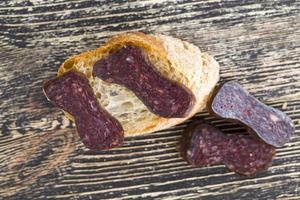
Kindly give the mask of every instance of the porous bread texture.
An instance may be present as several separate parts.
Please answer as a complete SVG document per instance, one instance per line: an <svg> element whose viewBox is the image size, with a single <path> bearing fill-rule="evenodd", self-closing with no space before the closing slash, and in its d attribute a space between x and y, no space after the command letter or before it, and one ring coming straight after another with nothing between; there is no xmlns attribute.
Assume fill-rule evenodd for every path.
<svg viewBox="0 0 300 200"><path fill-rule="evenodd" d="M200 52L199 48L187 42L168 36L157 34L127 33L115 36L111 39L103 46L95 50L90 51L71 57L62 64L58 72L58 76L70 70L76 70L86 75L94 91L101 106L103 107L120 122L123 127L125 136L130 136L143 134L165 129L180 123L186 120L205 108L212 91L219 79L219 64L208 54ZM134 45L143 48L147 53L149 59L156 69L164 76L185 86L193 92L196 101L194 106L189 115L185 118L163 118L154 114L149 111L142 101L137 98L134 93L123 86L112 83L108 83L92 75L93 66L97 61L120 48L129 45ZM65 113L67 117L73 120L71 114Z"/></svg>

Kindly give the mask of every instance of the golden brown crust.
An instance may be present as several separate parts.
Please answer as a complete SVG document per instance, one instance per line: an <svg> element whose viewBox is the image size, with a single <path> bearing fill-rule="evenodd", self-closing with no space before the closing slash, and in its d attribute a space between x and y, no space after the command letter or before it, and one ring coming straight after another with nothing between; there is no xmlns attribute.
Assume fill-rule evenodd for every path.
<svg viewBox="0 0 300 200"><path fill-rule="evenodd" d="M71 70L73 65L81 60L91 60L90 57L96 57L100 59L108 55L108 54L128 45L132 45L140 47L146 50L147 53L157 57L163 61L161 62L169 63L168 57L163 45L156 38L151 35L147 35L143 33L139 32L135 32L133 33L126 33L115 36L110 39L101 47L94 50L88 51L72 57L66 60L60 67L58 71L58 76L59 76L68 71Z"/></svg>
<svg viewBox="0 0 300 200"><path fill-rule="evenodd" d="M118 94L120 98L116 99L108 97L98 98L100 104L115 117L120 121L124 129L124 136L130 136L144 134L168 128L184 121L193 116L196 112L200 111L204 108L212 90L219 78L219 66L213 58L200 52L199 48L191 44L168 36L158 35L148 35L138 32L133 33L126 33L112 37L101 47L94 50L85 52L67 59L60 67L58 71L58 76L70 70L77 70L85 74L90 81L95 92L101 92L101 96L108 92L110 88L122 87L118 86L108 85L104 82L92 77L92 69L94 65L98 60L123 47L129 45L137 46L143 48L147 53L150 58L150 61L155 63L154 66L159 67L159 71L169 78L174 80L190 89L195 94L196 100L196 104L190 114L185 118L163 118L153 114L149 110L145 113L141 113L141 108L143 111L143 103L133 96L132 91L124 91ZM132 102L135 106L134 114L130 118L120 116L126 114L127 110L120 108L126 101ZM65 112L66 117L74 121L73 116ZM104 102L109 99L109 105ZM105 89L101 89L102 85Z"/></svg>

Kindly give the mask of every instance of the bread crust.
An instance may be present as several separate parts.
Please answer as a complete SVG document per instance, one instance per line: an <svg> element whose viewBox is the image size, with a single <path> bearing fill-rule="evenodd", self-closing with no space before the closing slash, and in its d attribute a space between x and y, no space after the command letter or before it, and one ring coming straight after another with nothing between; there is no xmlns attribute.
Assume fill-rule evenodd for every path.
<svg viewBox="0 0 300 200"><path fill-rule="evenodd" d="M212 91L219 79L219 66L212 56L201 52L198 47L191 44L169 36L155 34L153 35L137 32L133 33L127 33L115 36L110 39L100 48L90 51L85 52L67 59L60 67L58 71L59 76L70 70L76 70L84 73L89 80L94 90L95 94L102 93L98 100L100 104L104 108L120 121L124 129L124 136L131 136L154 132L165 129L180 123L188 119L198 112L205 108ZM97 78L92 76L92 69L96 61L127 45L133 45L143 48L147 53L151 62L164 76L181 84L190 89L195 96L196 102L188 116L184 118L163 118L152 113L147 109L143 108L143 103L139 101L132 92L118 85L105 83ZM118 102L114 102L113 97L107 97L106 92L113 90L122 91L117 96L122 97L121 93L125 94L126 98L128 98L127 102L133 102L136 111L130 115L129 121L121 114L126 114L127 110L123 108L119 114L115 107L124 105L125 100ZM68 119L74 120L71 114L65 112ZM103 84L104 90L100 89Z"/></svg>

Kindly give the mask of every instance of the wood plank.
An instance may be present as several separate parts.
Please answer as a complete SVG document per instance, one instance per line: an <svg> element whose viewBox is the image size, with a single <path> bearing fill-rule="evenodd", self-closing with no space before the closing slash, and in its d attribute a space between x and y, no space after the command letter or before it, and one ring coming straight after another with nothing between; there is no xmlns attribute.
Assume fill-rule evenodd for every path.
<svg viewBox="0 0 300 200"><path fill-rule="evenodd" d="M178 199L300 199L300 146L300 15L300 2L294 0L266 1L262 3L254 0L243 2L237 0L223 1L212 0L202 1L185 0L177 1L128 1L54 0L49 1L29 0L2 0L0 4L0 111L0 197L14 199ZM100 46L108 37L125 31L140 31L162 33L181 38L195 44L216 57L221 66L221 81L238 80L257 97L268 104L281 109L291 117L296 125L296 134L286 146L277 150L277 155L270 169L251 178L240 177L229 171L222 165L200 168L194 168L185 163L177 151L178 142L185 127L190 123L198 119L206 119L227 133L245 133L245 129L237 125L216 118L205 112L199 113L190 120L173 128L152 134L126 139L124 146L106 151L90 151L81 144L75 131L75 126L47 101L42 92L41 87L44 81L54 76L59 65L69 56Z"/></svg>

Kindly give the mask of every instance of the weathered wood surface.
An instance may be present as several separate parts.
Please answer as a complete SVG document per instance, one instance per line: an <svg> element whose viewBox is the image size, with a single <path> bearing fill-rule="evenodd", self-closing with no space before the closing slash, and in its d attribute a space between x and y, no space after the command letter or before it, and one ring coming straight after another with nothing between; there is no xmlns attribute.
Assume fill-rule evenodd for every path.
<svg viewBox="0 0 300 200"><path fill-rule="evenodd" d="M149 0L128 2L124 0L71 0L1 0L0 5L0 153L0 199L233 199L300 199L300 50L300 2L295 0L264 1L242 1L238 0L222 1L217 0L199 1L188 0L174 1L163 1ZM278 150L273 165L269 170L251 178L244 178L227 171L222 165L197 169L186 164L179 155L176 148L183 129L189 122L167 130L139 137L126 139L124 146L113 150L92 152L85 148L78 139L73 124L63 116L62 112L52 106L43 95L41 87L44 81L54 76L60 63L71 55L98 47L110 36L121 32L140 31L164 33L190 41L215 56L221 66L221 80L238 80L256 96L267 103L283 110L292 118L296 125L296 135L288 145ZM203 111L192 119L206 118L227 132L244 132L243 128L215 118Z"/></svg>

